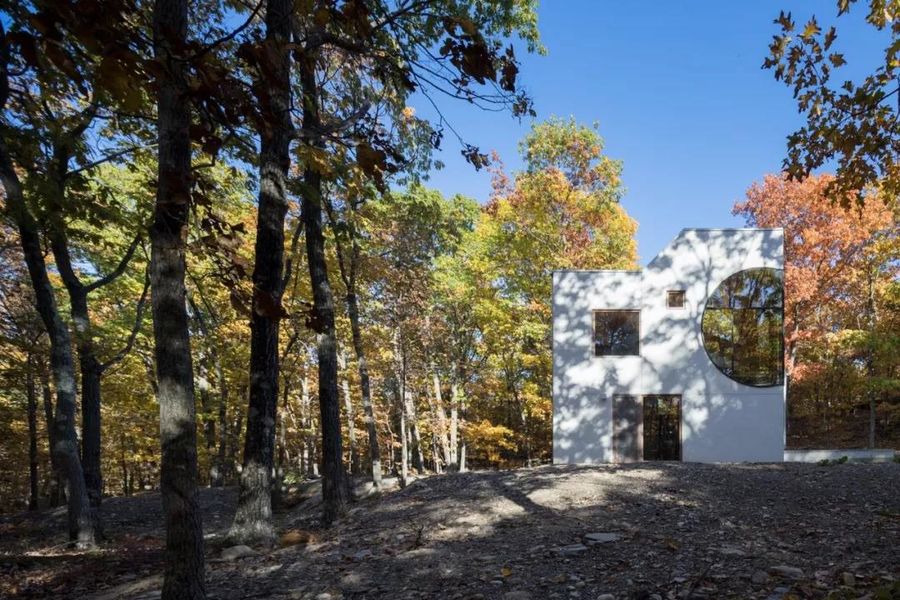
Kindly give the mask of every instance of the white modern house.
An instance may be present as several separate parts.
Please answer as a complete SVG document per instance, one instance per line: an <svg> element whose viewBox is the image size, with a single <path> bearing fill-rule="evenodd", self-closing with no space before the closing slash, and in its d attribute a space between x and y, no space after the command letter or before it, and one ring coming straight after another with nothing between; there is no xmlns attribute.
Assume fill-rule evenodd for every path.
<svg viewBox="0 0 900 600"><path fill-rule="evenodd" d="M779 229L685 229L641 271L559 271L553 276L553 454L555 463L600 463L651 460L781 462L785 455L785 393L783 359L783 231Z"/></svg>

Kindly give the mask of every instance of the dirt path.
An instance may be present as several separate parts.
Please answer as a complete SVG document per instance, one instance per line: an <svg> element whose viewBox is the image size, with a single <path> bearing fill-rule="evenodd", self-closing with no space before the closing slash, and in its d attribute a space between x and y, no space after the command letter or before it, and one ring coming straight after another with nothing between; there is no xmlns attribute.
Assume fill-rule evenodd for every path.
<svg viewBox="0 0 900 600"><path fill-rule="evenodd" d="M325 532L317 528L315 499L279 515L280 527L296 545L236 560L221 560L222 539L233 511L234 491L204 490L201 497L209 540L209 589L211 599L282 598L321 600L342 598L561 599L788 598L900 598L900 465L712 465L647 463L622 467L553 467L432 477L419 480L405 490L358 502L341 525ZM41 520L17 518L0 521L0 598L155 598L159 587L161 517L156 494L139 497L106 501L112 542L101 554L82 555L46 550L49 531L57 544L63 515L43 513Z"/></svg>

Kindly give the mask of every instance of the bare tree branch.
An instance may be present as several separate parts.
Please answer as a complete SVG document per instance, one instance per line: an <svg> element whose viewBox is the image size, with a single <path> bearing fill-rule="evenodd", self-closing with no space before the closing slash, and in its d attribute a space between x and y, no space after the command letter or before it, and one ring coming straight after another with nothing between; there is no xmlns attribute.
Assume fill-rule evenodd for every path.
<svg viewBox="0 0 900 600"><path fill-rule="evenodd" d="M86 292L89 293L112 282L124 272L133 256L136 249L141 240L141 235L137 234L131 244L115 269L107 275L96 280L86 286Z"/></svg>
<svg viewBox="0 0 900 600"><path fill-rule="evenodd" d="M137 304L135 321L126 343L124 347L111 358L100 366L101 373L118 363L126 357L133 347L141 326L150 284L149 263L145 271L145 278L143 290Z"/></svg>

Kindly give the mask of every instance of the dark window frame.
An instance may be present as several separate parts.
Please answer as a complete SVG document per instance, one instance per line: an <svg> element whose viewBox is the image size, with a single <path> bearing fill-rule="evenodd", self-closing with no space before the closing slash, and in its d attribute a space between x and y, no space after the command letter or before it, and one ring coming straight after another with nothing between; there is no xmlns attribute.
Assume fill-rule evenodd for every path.
<svg viewBox="0 0 900 600"><path fill-rule="evenodd" d="M776 387L785 385L786 379L784 356L784 270L772 267L755 267L741 270L731 274L718 284L704 305L704 309L701 315L700 328L701 343L710 361L722 375L739 384L755 388L765 388ZM769 381L757 382L741 376L735 366L734 355L734 346L730 345L731 355L731 369L726 369L719 365L707 341L706 321L707 313L717 312L728 313L732 327L732 345L735 331L734 324L734 313L770 312L780 317L781 333L779 341L778 361L775 366L775 378ZM711 301L726 282L755 271L773 271L781 283L781 287L779 299L780 305L771 305L765 302L757 306L753 304L739 307L710 305Z"/></svg>
<svg viewBox="0 0 900 600"><path fill-rule="evenodd" d="M606 357L640 356L641 344L641 309L626 308L622 309L596 309L592 310L592 335L591 339L592 351L592 355L597 358ZM619 354L605 353L597 353L597 313L633 313L637 315L637 347L634 353Z"/></svg>
<svg viewBox="0 0 900 600"><path fill-rule="evenodd" d="M682 310L686 308L686 291L681 289L677 289L675 290L667 290L666 295L666 307L669 309ZM673 296L680 298L681 304L676 306L671 303Z"/></svg>

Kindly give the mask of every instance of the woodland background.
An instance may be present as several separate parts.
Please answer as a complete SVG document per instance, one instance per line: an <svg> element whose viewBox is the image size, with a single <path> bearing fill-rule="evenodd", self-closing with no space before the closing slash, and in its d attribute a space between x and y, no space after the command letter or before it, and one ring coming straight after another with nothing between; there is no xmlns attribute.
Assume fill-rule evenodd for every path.
<svg viewBox="0 0 900 600"><path fill-rule="evenodd" d="M407 421L411 470L438 472L461 460L464 468L505 468L551 460L550 272L567 268L636 268L635 223L616 202L619 186L608 186L602 199L579 182L585 173L566 174L534 163L528 172L509 175L495 170L495 195L481 203L461 196L447 198L419 183L369 201L352 215L355 240L337 250L342 222L329 230L331 271L341 274L340 261L354 260L377 434L382 441L381 460L387 471L400 471L401 417ZM761 179L734 208L752 226L786 228L786 365L789 381L789 447L869 447L870 395L875 399L875 447L900 448L900 403L896 357L900 319L896 234L886 235L896 218L891 206L874 202L849 210L833 203L825 192L831 176L814 176L800 184L772 174ZM211 174L220 184L214 203L233 227L225 236L213 240L198 224L190 242L188 288L197 375L200 475L204 485L233 485L240 458L248 388L249 328L242 296L248 294L246 279L233 281L224 272L218 244L228 243L232 261L252 262L255 200L251 173L218 165ZM103 376L103 449L104 494L121 496L157 486L159 409L155 401L150 319L135 324L146 281L147 257L139 245L120 278L92 295L94 334L101 361L115 358L134 336L131 350ZM6 228L2 245L3 359L0 434L2 507L18 511L29 504L29 446L35 437L39 498L59 498L47 447L47 419L53 403L47 360L47 343L34 305L14 230ZM277 441L278 471L286 484L318 474L315 334L306 326L309 282L294 276L286 292ZM366 425L346 303L340 303L337 320L346 465L353 474L370 470ZM152 163L99 167L86 193L101 193L119 219L137 223L152 201ZM530 157L544 144L566 144L557 150L617 176L619 165L604 156L597 132L564 119L538 125L522 147ZM79 269L87 275L112 270L133 242L122 230L84 220L74 224ZM61 306L68 310L62 282L54 276ZM303 258L294 247L296 268L303 269ZM347 294L342 280L336 281L339 297Z"/></svg>
<svg viewBox="0 0 900 600"><path fill-rule="evenodd" d="M107 0L2 3L0 63L0 162L4 215L0 233L0 511L67 503L70 538L86 549L102 538L102 497L160 488L167 520L165 597L203 597L203 541L196 486L239 486L238 507L231 533L235 541L273 542L272 508L286 489L304 479L321 477L325 525L341 517L350 499L346 474L371 477L377 489L383 475L395 474L404 486L415 474L539 464L551 459L550 284L553 269L636 268L635 222L623 209L622 163L606 154L598 129L562 117L536 121L520 145L523 168L509 173L502 159L466 142L439 109L450 101L530 119L537 116L519 75L517 51L542 53L534 1L367 0L264 0L257 3ZM837 29L780 15L764 66L791 89L807 124L789 136L783 173L763 174L733 209L751 225L786 229L785 355L791 447L900 447L900 265L897 109L900 32L897 3L873 0L864 7L872 31L889 37L883 64L857 83L831 79L846 60L836 49ZM426 186L446 136L476 169L491 169L494 185L489 198L446 197ZM435 108L436 119L417 115L415 102ZM839 0L839 17L856 3Z"/></svg>

